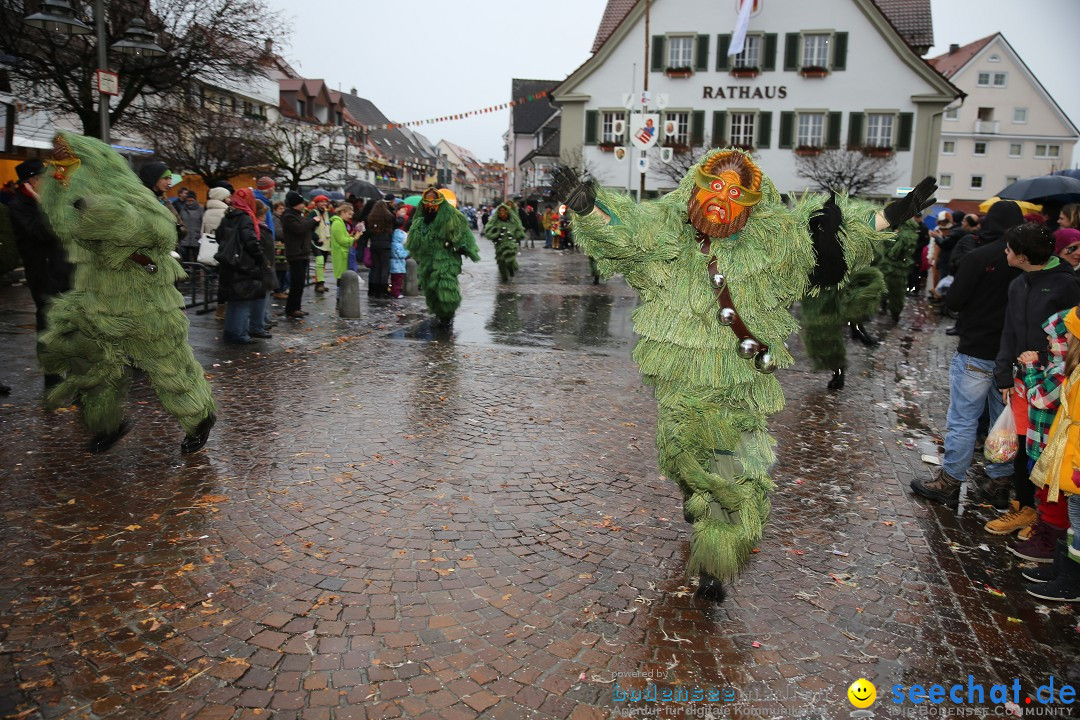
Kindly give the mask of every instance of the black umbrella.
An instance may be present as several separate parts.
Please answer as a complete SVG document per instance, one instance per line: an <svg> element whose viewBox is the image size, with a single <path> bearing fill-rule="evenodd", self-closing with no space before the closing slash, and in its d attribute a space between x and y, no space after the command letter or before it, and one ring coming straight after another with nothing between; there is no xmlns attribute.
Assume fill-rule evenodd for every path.
<svg viewBox="0 0 1080 720"><path fill-rule="evenodd" d="M1080 169L1068 169L1053 173L1054 175L1058 175L1080 179Z"/></svg>
<svg viewBox="0 0 1080 720"><path fill-rule="evenodd" d="M1045 175L1029 178L1025 178L1013 183L997 194L1001 199L1022 200L1040 203L1061 203L1080 202L1080 179L1061 175Z"/></svg>
<svg viewBox="0 0 1080 720"><path fill-rule="evenodd" d="M381 200L383 196L382 192L375 186L365 181L359 180L354 180L345 186L344 191L346 195L351 194L358 198Z"/></svg>

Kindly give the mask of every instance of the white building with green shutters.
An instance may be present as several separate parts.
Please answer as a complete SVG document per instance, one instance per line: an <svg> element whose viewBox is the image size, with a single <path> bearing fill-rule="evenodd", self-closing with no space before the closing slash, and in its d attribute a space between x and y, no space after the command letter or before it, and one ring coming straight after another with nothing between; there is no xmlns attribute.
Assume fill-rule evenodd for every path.
<svg viewBox="0 0 1080 720"><path fill-rule="evenodd" d="M749 150L782 193L803 192L813 183L796 174L796 157L847 147L892 160L896 181L875 191L886 197L926 176L936 174L943 110L963 94L921 57L933 43L929 0L744 0L754 3L742 53L727 55L741 0L650 0L648 18L644 0L609 0L590 57L555 90L553 96L562 109L560 152L565 159L582 155L585 164L605 187L638 189L640 176L618 149L627 143L627 137L613 134L620 121L628 121L625 97L643 92L643 68L648 67L648 90L653 98L649 109L660 113L658 145L699 153L710 147L738 146ZM655 170L660 160L654 155L646 180L647 195L672 190L676 182ZM655 108L662 95L667 100L664 109Z"/></svg>

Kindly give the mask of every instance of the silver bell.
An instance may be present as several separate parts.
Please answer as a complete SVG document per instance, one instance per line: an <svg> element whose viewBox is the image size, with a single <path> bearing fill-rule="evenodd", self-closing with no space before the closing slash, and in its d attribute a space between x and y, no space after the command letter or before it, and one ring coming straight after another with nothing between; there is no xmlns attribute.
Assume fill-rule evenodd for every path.
<svg viewBox="0 0 1080 720"><path fill-rule="evenodd" d="M725 276L719 273L711 275L711 280L714 286L717 290L721 290L726 286L726 281Z"/></svg>
<svg viewBox="0 0 1080 720"><path fill-rule="evenodd" d="M753 363L756 370L764 374L772 374L777 368L775 360L771 352L765 350L755 355Z"/></svg>
<svg viewBox="0 0 1080 720"><path fill-rule="evenodd" d="M737 316L736 311L732 308L722 308L719 313L718 316L719 321L722 325L729 326L733 324Z"/></svg>
<svg viewBox="0 0 1080 720"><path fill-rule="evenodd" d="M741 341L738 349L738 353L742 358L747 359L753 358L761 349L760 343L750 337Z"/></svg>

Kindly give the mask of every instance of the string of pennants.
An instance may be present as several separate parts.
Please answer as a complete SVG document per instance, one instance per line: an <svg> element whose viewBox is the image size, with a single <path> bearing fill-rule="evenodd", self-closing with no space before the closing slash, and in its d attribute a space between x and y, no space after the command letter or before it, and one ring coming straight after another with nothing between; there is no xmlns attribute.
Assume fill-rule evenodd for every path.
<svg viewBox="0 0 1080 720"><path fill-rule="evenodd" d="M416 126L453 121L514 107L526 103L548 98L549 92L545 90L533 94L512 100L508 102L462 113L434 118L404 122L394 122L377 125L368 125L366 129L381 129L386 130L401 127Z"/></svg>

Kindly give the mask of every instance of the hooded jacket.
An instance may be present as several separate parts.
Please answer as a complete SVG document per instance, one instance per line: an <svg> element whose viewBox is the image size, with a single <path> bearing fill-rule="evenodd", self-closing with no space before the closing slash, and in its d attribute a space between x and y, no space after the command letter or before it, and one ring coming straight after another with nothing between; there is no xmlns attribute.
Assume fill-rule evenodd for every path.
<svg viewBox="0 0 1080 720"><path fill-rule="evenodd" d="M229 208L228 204L225 201L230 197L231 193L225 188L220 187L210 188L208 195L208 199L202 220L202 231L205 235L214 233L224 217Z"/></svg>
<svg viewBox="0 0 1080 720"><path fill-rule="evenodd" d="M1038 351L1045 348L1047 343L1043 326L1051 315L1074 306L1080 303L1080 280L1073 271L1071 266L1052 255L1047 264L1038 270L1026 272L1012 281L1008 289L1008 302L995 369L995 378L998 388L1012 388L1014 379L1013 364L1018 356L1026 350Z"/></svg>
<svg viewBox="0 0 1080 720"><path fill-rule="evenodd" d="M1006 243L1002 238L1007 229L1023 223L1023 215L1018 205L1010 201L999 201L991 207L982 225L980 236L983 244L966 255L960 263L953 283L946 295L945 304L950 310L963 313L958 323L959 333L958 353L984 360L995 360L998 354L1007 306L1009 284L1020 274L1019 270L1009 266L1005 254Z"/></svg>

